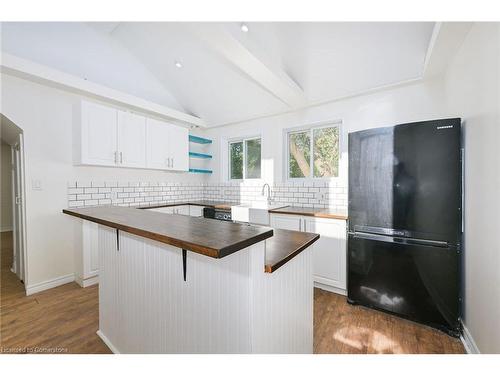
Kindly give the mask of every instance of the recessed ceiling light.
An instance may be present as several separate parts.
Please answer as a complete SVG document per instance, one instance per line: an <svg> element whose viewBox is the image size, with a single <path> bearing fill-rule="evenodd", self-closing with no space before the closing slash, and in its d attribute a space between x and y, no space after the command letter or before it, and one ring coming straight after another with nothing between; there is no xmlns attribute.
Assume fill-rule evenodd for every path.
<svg viewBox="0 0 500 375"><path fill-rule="evenodd" d="M177 61L176 60L175 65L177 68L182 68L183 66L181 62Z"/></svg>
<svg viewBox="0 0 500 375"><path fill-rule="evenodd" d="M241 29L241 31L245 32L245 33L249 31L249 29L247 25L248 24L242 23L240 27Z"/></svg>

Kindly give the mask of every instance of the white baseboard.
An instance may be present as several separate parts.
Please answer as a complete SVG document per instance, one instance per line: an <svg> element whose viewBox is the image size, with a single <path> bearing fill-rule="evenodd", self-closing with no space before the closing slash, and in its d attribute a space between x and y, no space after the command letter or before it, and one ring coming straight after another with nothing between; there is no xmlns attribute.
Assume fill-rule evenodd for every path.
<svg viewBox="0 0 500 375"><path fill-rule="evenodd" d="M314 281L314 287L317 288L330 292L346 296L347 295L347 291L346 290L335 287Z"/></svg>
<svg viewBox="0 0 500 375"><path fill-rule="evenodd" d="M99 283L99 276L97 275L93 276L86 279L82 279L78 277L75 278L76 283L82 287L83 288L85 288Z"/></svg>
<svg viewBox="0 0 500 375"><path fill-rule="evenodd" d="M102 332L103 331L98 330L96 333L110 350L111 350L113 354L120 354L120 353L117 349L110 341Z"/></svg>
<svg viewBox="0 0 500 375"><path fill-rule="evenodd" d="M479 348L477 346L470 332L463 322L462 323L462 334L460 337L461 340L468 355L469 354L480 354Z"/></svg>
<svg viewBox="0 0 500 375"><path fill-rule="evenodd" d="M75 281L75 277L74 274L67 275L56 278L35 284L26 286L26 295L30 295L49 289L68 283Z"/></svg>
<svg viewBox="0 0 500 375"><path fill-rule="evenodd" d="M10 225L10 227L4 227L0 228L0 232L8 232L13 231L13 229Z"/></svg>

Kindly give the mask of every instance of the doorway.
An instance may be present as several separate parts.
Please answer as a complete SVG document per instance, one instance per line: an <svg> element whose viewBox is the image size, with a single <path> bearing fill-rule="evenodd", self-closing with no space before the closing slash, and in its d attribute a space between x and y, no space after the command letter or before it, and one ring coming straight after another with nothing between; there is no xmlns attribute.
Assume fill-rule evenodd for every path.
<svg viewBox="0 0 500 375"><path fill-rule="evenodd" d="M26 279L26 229L25 198L24 163L24 154L23 133L21 129L1 113L1 131L0 136L2 143L2 155L1 166L2 190L1 194L2 200L1 204L2 230L1 234L2 244L1 248L2 254L2 272L11 270L23 284Z"/></svg>

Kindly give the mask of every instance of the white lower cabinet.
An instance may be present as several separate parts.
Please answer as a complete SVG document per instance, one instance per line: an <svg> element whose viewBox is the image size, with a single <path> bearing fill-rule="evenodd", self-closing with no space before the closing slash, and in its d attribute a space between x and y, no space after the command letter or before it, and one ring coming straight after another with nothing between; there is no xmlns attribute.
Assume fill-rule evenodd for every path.
<svg viewBox="0 0 500 375"><path fill-rule="evenodd" d="M188 205L182 205L180 206L175 206L174 209L174 214L184 215L189 216L190 214L190 206Z"/></svg>
<svg viewBox="0 0 500 375"><path fill-rule="evenodd" d="M202 206L190 205L189 208L189 215L195 217L202 217L203 215L203 211L204 207Z"/></svg>
<svg viewBox="0 0 500 375"><path fill-rule="evenodd" d="M98 283L98 273L99 269L98 256L98 224L88 221L83 221L82 226L82 251L76 260L77 268L75 273L76 281L80 286L85 287Z"/></svg>
<svg viewBox="0 0 500 375"><path fill-rule="evenodd" d="M313 260L314 267L313 270L315 282L345 291L346 287L346 220L319 218L310 218L306 217L303 219L304 225L304 231L314 233L320 234L320 238L315 244Z"/></svg>
<svg viewBox="0 0 500 375"><path fill-rule="evenodd" d="M271 214L270 222L270 226L274 228L281 229L300 231L302 231L302 222L303 220L301 216L289 215L285 215Z"/></svg>
<svg viewBox="0 0 500 375"><path fill-rule="evenodd" d="M279 214L271 214L271 225L273 228L284 229L308 232L320 234L319 240L314 244L313 255L314 270L313 270L315 286L334 292L345 294L347 285L346 278L346 270L347 264L346 256L347 252L346 229L346 220Z"/></svg>

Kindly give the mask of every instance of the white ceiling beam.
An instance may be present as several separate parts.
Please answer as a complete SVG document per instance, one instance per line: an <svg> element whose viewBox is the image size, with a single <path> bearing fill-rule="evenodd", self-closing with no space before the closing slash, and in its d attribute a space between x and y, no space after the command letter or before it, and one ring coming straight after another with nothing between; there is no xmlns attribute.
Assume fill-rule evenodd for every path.
<svg viewBox="0 0 500 375"><path fill-rule="evenodd" d="M305 105L306 99L303 90L283 70L271 69L222 26L215 24L190 24L188 29L207 45L210 49L220 55L228 62L267 91L292 108L297 108Z"/></svg>
<svg viewBox="0 0 500 375"><path fill-rule="evenodd" d="M90 97L117 105L122 105L141 112L153 114L177 124L182 125L194 125L200 127L206 127L206 123L198 117L131 95L84 79L19 57L2 52L0 68L3 74L7 74L71 92Z"/></svg>
<svg viewBox="0 0 500 375"><path fill-rule="evenodd" d="M449 64L461 46L473 23L469 22L437 22L434 27L433 33L429 45L426 55L423 71L423 78L429 78L443 74Z"/></svg>

